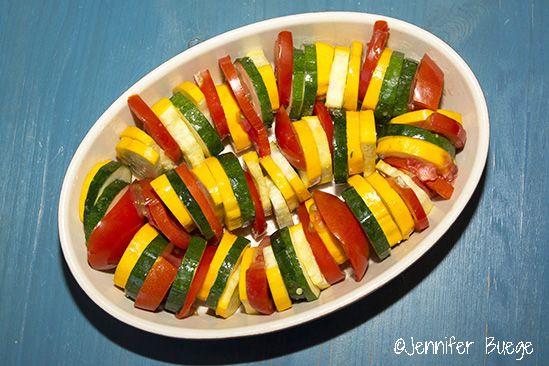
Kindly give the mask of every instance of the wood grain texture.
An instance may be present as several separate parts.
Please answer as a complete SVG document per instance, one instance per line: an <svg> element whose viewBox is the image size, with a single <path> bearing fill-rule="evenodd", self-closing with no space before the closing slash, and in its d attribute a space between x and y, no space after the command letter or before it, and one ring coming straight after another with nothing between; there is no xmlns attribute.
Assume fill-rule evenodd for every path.
<svg viewBox="0 0 549 366"><path fill-rule="evenodd" d="M0 158L0 284L0 354L5 365L54 364L81 365L148 364L352 365L515 364L516 355L484 354L485 336L501 341L532 341L534 352L519 362L524 365L547 365L549 281L547 269L549 226L547 218L548 144L547 40L549 3L544 0L518 1L431 0L409 1L237 1L162 1L60 1L44 3L12 0L0 2L0 110L3 141ZM250 338L222 341L183 341L152 335L132 328L108 316L83 293L67 268L60 249L57 226L57 207L63 177L74 152L91 126L117 97L155 67L198 42L244 25L277 16L322 10L342 10L376 13L408 21L437 35L459 53L474 71L485 93L491 120L491 142L486 170L477 191L456 223L422 259L377 292L335 313L296 328ZM396 355L394 349L396 340L437 341L454 336L458 340L475 342L467 355Z"/></svg>

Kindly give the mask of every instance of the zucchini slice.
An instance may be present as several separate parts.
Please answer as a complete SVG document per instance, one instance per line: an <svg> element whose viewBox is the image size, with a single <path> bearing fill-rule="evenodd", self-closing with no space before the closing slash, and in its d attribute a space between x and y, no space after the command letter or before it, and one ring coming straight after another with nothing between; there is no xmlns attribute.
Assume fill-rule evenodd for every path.
<svg viewBox="0 0 549 366"><path fill-rule="evenodd" d="M269 191L269 198L271 203L275 218L279 228L287 226L291 226L294 224L293 219L288 206L285 199L280 191L275 184L269 177L265 177L266 184Z"/></svg>
<svg viewBox="0 0 549 366"><path fill-rule="evenodd" d="M157 259L162 253L166 247L171 244L159 233L146 247L137 261L130 274L124 288L126 296L134 300L135 300L148 273Z"/></svg>
<svg viewBox="0 0 549 366"><path fill-rule="evenodd" d="M215 234L211 226L198 203L186 186L181 178L175 170L170 170L165 174L174 191L189 213L193 221L199 230L206 239L207 240L211 239Z"/></svg>
<svg viewBox="0 0 549 366"><path fill-rule="evenodd" d="M304 84L305 80L305 55L303 50L301 49L294 48L293 57L293 72L292 79L291 98L290 103L288 107L289 112L288 113L290 119L299 119L301 115L301 112L303 104Z"/></svg>
<svg viewBox="0 0 549 366"><path fill-rule="evenodd" d="M337 46L335 49L334 57L330 74L325 106L329 108L342 108L344 103L344 94L346 83L350 54L350 47Z"/></svg>
<svg viewBox="0 0 549 366"><path fill-rule="evenodd" d="M109 161L98 169L90 183L87 191L86 198L84 202L83 219L84 226L86 227L88 219L93 208L105 189L113 182L117 180L125 182L128 184L132 181L132 173L129 167L116 161Z"/></svg>
<svg viewBox="0 0 549 366"><path fill-rule="evenodd" d="M387 136L404 136L414 138L425 141L429 142L438 146L447 151L453 159L455 156L455 148L449 140L437 134L431 132L423 128L410 125L402 124L388 124L382 128L379 137L381 138Z"/></svg>
<svg viewBox="0 0 549 366"><path fill-rule="evenodd" d="M261 75L258 69L250 57L243 57L235 60L235 68L244 88L250 99L252 105L257 114L267 128L271 127L274 117L268 91Z"/></svg>
<svg viewBox="0 0 549 366"><path fill-rule="evenodd" d="M390 246L381 227L366 204L357 192L354 187L351 186L344 190L341 194L347 204L361 225L367 235L371 245L381 261L390 255Z"/></svg>
<svg viewBox="0 0 549 366"><path fill-rule="evenodd" d="M225 153L218 156L218 160L222 166L229 180L241 211L242 227L248 227L254 223L256 214L255 207L249 190L244 172L239 160L232 152Z"/></svg>
<svg viewBox="0 0 549 366"><path fill-rule="evenodd" d="M406 113L409 99L411 91L412 83L414 77L418 66L418 62L414 60L408 59L404 59L402 67L401 74L399 79L396 93L395 102L392 115L393 118L400 115Z"/></svg>
<svg viewBox="0 0 549 366"><path fill-rule="evenodd" d="M304 53L304 80L303 103L301 111L301 116L310 116L312 115L318 87L317 72L317 58L315 44L305 44L302 46Z"/></svg>
<svg viewBox="0 0 549 366"><path fill-rule="evenodd" d="M297 256L306 276L308 276L312 283L321 290L322 290L331 286L326 280L319 267L313 253L309 243L306 238L302 224L298 223L290 228L290 234L293 246Z"/></svg>
<svg viewBox="0 0 549 366"><path fill-rule="evenodd" d="M334 181L337 184L347 183L348 174L348 162L347 145L346 122L345 111L341 109L335 109L333 112L333 125L334 129L333 134L333 159Z"/></svg>
<svg viewBox="0 0 549 366"><path fill-rule="evenodd" d="M285 227L274 232L271 236L271 245L281 273L289 294L292 299L297 300L305 299L307 301L312 301L317 300L320 294L320 290L310 279L304 270L302 265L299 260L292 243L289 227Z"/></svg>
<svg viewBox="0 0 549 366"><path fill-rule="evenodd" d="M192 102L181 93L177 93L170 98L170 100L179 111L183 120L187 122L197 133L197 140L203 149L205 156L215 156L224 150L224 146L214 128L206 118Z"/></svg>
<svg viewBox="0 0 549 366"><path fill-rule="evenodd" d="M179 313L183 307L188 293L200 262L204 253L207 243L205 239L197 236L193 236L190 241L185 253L184 257L167 297L164 308L170 312Z"/></svg>
<svg viewBox="0 0 549 366"><path fill-rule="evenodd" d="M383 126L387 124L392 117L398 86L400 76L403 65L404 58L404 54L395 50L391 56L390 61L383 79L378 101L375 108L374 114L377 124Z"/></svg>
<svg viewBox="0 0 549 366"><path fill-rule="evenodd" d="M231 245L227 253L220 266L214 281L209 291L206 301L206 306L215 311L227 285L229 278L239 266L242 257L242 253L249 244L249 240L241 236L237 236ZM236 276L236 283L238 286L238 276Z"/></svg>

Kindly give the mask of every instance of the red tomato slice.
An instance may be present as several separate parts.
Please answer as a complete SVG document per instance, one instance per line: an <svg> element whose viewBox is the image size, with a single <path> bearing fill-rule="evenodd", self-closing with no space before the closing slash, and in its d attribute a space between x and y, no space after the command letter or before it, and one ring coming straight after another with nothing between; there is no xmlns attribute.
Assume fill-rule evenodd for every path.
<svg viewBox="0 0 549 366"><path fill-rule="evenodd" d="M320 101L316 101L313 110L313 114L317 116L326 134L332 156L333 156L333 122L329 113L324 103Z"/></svg>
<svg viewBox="0 0 549 366"><path fill-rule="evenodd" d="M197 179L185 164L182 164L175 169L189 191L200 207L212 229L215 235L209 240L209 244L218 244L223 234L223 227L215 213L212 206L200 186Z"/></svg>
<svg viewBox="0 0 549 366"><path fill-rule="evenodd" d="M428 117L421 127L447 138L457 150L463 149L466 141L467 135L465 130L461 124L455 120L438 112L435 112Z"/></svg>
<svg viewBox="0 0 549 366"><path fill-rule="evenodd" d="M410 98L408 105L408 110L415 110L424 109L437 110L442 94L444 77L444 73L426 53L420 62L412 83Z"/></svg>
<svg viewBox="0 0 549 366"><path fill-rule="evenodd" d="M217 129L218 134L222 140L229 134L228 126L225 114L221 102L211 75L208 69L199 72L194 75L194 79L200 89L203 93L209 110Z"/></svg>
<svg viewBox="0 0 549 366"><path fill-rule="evenodd" d="M454 189L454 187L443 179L439 178L438 178L433 181L426 181L425 184L428 188L435 192L443 198L446 199L450 199L453 193Z"/></svg>
<svg viewBox="0 0 549 366"><path fill-rule="evenodd" d="M369 251L368 240L361 226L348 206L336 196L316 189L313 193L314 199L319 212L329 229L335 237L339 239L353 269L355 280L360 281L364 275L368 267L369 261Z"/></svg>
<svg viewBox="0 0 549 366"><path fill-rule="evenodd" d="M260 243L250 266L246 272L246 290L249 303L253 309L262 314L271 315L276 309L270 290L267 278L263 253L263 248L270 245L270 237L265 237Z"/></svg>
<svg viewBox="0 0 549 366"><path fill-rule="evenodd" d="M192 282L186 297L185 302L180 312L175 315L178 319L185 318L193 314L195 309L194 305L195 303L196 297L204 281L210 265L217 248L217 246L207 246L205 250L198 266L196 270L195 275Z"/></svg>
<svg viewBox="0 0 549 366"><path fill-rule="evenodd" d="M140 228L146 223L146 219L135 206L132 190L132 186L138 182L134 182L122 197L106 214L93 230L88 241L87 247L88 261L91 267L98 270L106 270L115 268L131 240Z"/></svg>
<svg viewBox="0 0 549 366"><path fill-rule="evenodd" d="M255 240L261 236L266 232L267 226L265 215L263 207L259 193L255 184L249 173L245 170L244 172L248 186L254 205L256 213L254 224L251 228L252 234Z"/></svg>
<svg viewBox="0 0 549 366"><path fill-rule="evenodd" d="M177 143L159 119L150 108L142 99L139 95L135 94L128 97L127 103L134 114L143 124L146 131L164 151L167 156L176 164L180 161L182 153Z"/></svg>
<svg viewBox="0 0 549 366"><path fill-rule="evenodd" d="M290 104L292 83L293 63L293 40L292 33L288 31L283 31L279 33L275 46L274 54L275 58L275 66L278 86L280 105L286 107Z"/></svg>
<svg viewBox="0 0 549 366"><path fill-rule="evenodd" d="M170 243L161 254L147 274L135 301L134 307L150 311L155 311L161 303L172 284L176 276L184 255L184 251Z"/></svg>
<svg viewBox="0 0 549 366"><path fill-rule="evenodd" d="M377 65L382 52L385 46L386 41L388 37L389 29L388 25L386 21L379 20L374 23L374 31L373 33L367 49L365 58L360 75L359 86L359 92L358 97L361 102L364 98L367 90L374 70Z"/></svg>
<svg viewBox="0 0 549 366"><path fill-rule="evenodd" d="M387 177L386 179L389 183L392 188L396 191L403 200L412 215L414 221L415 227L415 231L422 231L429 227L429 222L426 214L421 204L414 191L400 178Z"/></svg>
<svg viewBox="0 0 549 366"><path fill-rule="evenodd" d="M150 184L151 179L147 179L140 181L141 190L149 212L148 216L150 224L154 226L166 236L169 241L179 248L186 249L191 238L191 236L181 225L173 215L164 205Z"/></svg>
<svg viewBox="0 0 549 366"><path fill-rule="evenodd" d="M256 113L237 75L236 70L229 56L225 56L218 61L233 93L245 117L240 122L243 128L247 133L252 141L259 155L263 157L264 156L270 155L270 149L267 131L262 121Z"/></svg>
<svg viewBox="0 0 549 366"><path fill-rule="evenodd" d="M275 135L277 143L280 148L282 154L285 156L289 163L297 169L306 170L306 163L304 153L296 131L284 107L280 107L279 112L277 113L275 125Z"/></svg>
<svg viewBox="0 0 549 366"><path fill-rule="evenodd" d="M309 243L312 250L313 254L322 273L326 279L331 285L345 279L345 275L332 256L326 247L324 243L315 229L314 224L311 222L309 214L304 203L301 203L297 209L297 213L300 221L302 224L306 238Z"/></svg>

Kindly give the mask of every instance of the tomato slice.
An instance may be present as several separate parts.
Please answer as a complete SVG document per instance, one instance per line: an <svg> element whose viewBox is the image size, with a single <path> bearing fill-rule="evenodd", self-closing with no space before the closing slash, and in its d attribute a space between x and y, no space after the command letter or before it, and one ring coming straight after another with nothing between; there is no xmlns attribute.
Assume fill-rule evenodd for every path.
<svg viewBox="0 0 549 366"><path fill-rule="evenodd" d="M252 234L255 240L265 233L267 228L267 224L265 215L263 207L259 193L252 178L246 169L244 172L248 186L254 205L256 213L254 224L251 228Z"/></svg>
<svg viewBox="0 0 549 366"><path fill-rule="evenodd" d="M326 247L324 243L315 229L314 224L311 222L309 214L304 203L301 203L297 209L297 213L300 221L302 224L306 238L309 243L314 256L322 273L328 282L332 285L345 279L345 275L332 256Z"/></svg>
<svg viewBox="0 0 549 366"><path fill-rule="evenodd" d="M148 216L150 224L154 226L166 236L169 241L179 248L186 249L191 238L191 236L181 225L169 210L167 209L150 184L151 179L147 179L139 181L145 204L147 205L149 214Z"/></svg>
<svg viewBox="0 0 549 366"><path fill-rule="evenodd" d="M203 93L209 110L217 129L218 134L222 140L229 134L228 126L225 114L221 102L211 75L208 69L199 72L194 75L194 79L200 89Z"/></svg>
<svg viewBox="0 0 549 366"><path fill-rule="evenodd" d="M391 177L386 178L390 185L397 193L402 198L409 210L412 215L414 221L415 227L415 231L422 231L429 227L429 222L426 214L421 204L414 191L399 177L395 178Z"/></svg>
<svg viewBox="0 0 549 366"><path fill-rule="evenodd" d="M428 181L424 182L427 187L445 199L450 199L453 193L454 189L454 187L449 183L443 179L439 178L438 178L433 181Z"/></svg>
<svg viewBox="0 0 549 366"><path fill-rule="evenodd" d="M359 86L359 92L358 97L361 102L364 98L367 90L374 70L377 65L382 52L388 37L389 29L387 22L382 20L377 20L374 25L374 31L373 33L367 49L365 58L360 75Z"/></svg>
<svg viewBox="0 0 549 366"><path fill-rule="evenodd" d="M316 101L313 110L313 114L317 116L326 134L332 156L333 156L333 122L331 117L324 103L320 101Z"/></svg>
<svg viewBox="0 0 549 366"><path fill-rule="evenodd" d="M270 155L270 149L267 131L262 121L256 113L237 75L236 70L229 56L226 56L218 60L222 70L232 90L245 118L241 119L240 122L242 127L247 133L254 144L257 151L260 156L265 156Z"/></svg>
<svg viewBox="0 0 549 366"><path fill-rule="evenodd" d="M159 119L139 95L135 94L128 97L127 103L134 114L143 124L146 131L164 151L167 156L176 164L180 161L182 153L180 147Z"/></svg>
<svg viewBox="0 0 549 366"><path fill-rule="evenodd" d="M218 244L223 234L223 227L215 213L213 208L204 192L202 190L197 179L185 164L183 164L174 169L178 174L193 197L195 199L211 227L215 235L209 240L209 244Z"/></svg>
<svg viewBox="0 0 549 366"><path fill-rule="evenodd" d="M444 78L444 74L435 62L426 54L425 54L421 60L413 80L408 107L408 111L415 110L424 109L437 110L442 94Z"/></svg>
<svg viewBox="0 0 549 366"><path fill-rule="evenodd" d="M270 244L270 237L265 237L260 243L250 266L246 272L246 290L250 306L259 313L269 315L274 312L276 308L270 290L267 278L263 253L263 249Z"/></svg>
<svg viewBox="0 0 549 366"><path fill-rule="evenodd" d="M275 125L275 135L277 143L282 153L291 165L300 170L306 170L306 164L304 152L299 140L297 133L284 107L280 107L279 112L277 113Z"/></svg>
<svg viewBox="0 0 549 366"><path fill-rule="evenodd" d="M204 281L214 255L217 249L217 246L207 246L203 254L199 264L197 268L193 279L185 300L185 302L180 312L175 315L178 319L185 318L193 314L195 308L194 306L197 295Z"/></svg>
<svg viewBox="0 0 549 366"><path fill-rule="evenodd" d="M146 223L146 219L136 207L134 204L134 198L132 190L132 186L139 183L134 182L115 205L110 209L93 230L88 241L87 249L88 261L91 267L98 270L106 270L115 268L134 235Z"/></svg>
<svg viewBox="0 0 549 366"><path fill-rule="evenodd" d="M389 157L385 157L384 160L386 163L398 168L401 168L406 170L417 176L422 182L433 181L439 177L451 183L455 179L457 167L453 162L449 167L449 170L444 175L440 175L437 171L437 167L433 164L423 160L411 158Z"/></svg>
<svg viewBox="0 0 549 366"><path fill-rule="evenodd" d="M293 69L293 40L292 33L288 31L281 31L278 35L275 45L274 55L275 57L275 66L278 85L280 106L286 107L290 104L291 96L292 77Z"/></svg>
<svg viewBox="0 0 549 366"><path fill-rule="evenodd" d="M313 196L319 212L326 224L328 228L337 239L339 239L353 269L355 280L360 281L364 275L368 267L369 261L369 251L368 240L361 226L348 206L335 195L321 191L315 189Z"/></svg>
<svg viewBox="0 0 549 366"><path fill-rule="evenodd" d="M170 288L176 276L184 255L184 251L170 243L164 250L155 262L149 271L145 279L135 300L134 307L150 311L155 311L163 300L166 294Z"/></svg>
<svg viewBox="0 0 549 366"><path fill-rule="evenodd" d="M467 135L465 130L461 124L455 120L439 112L434 112L424 121L421 127L447 138L457 150L463 149L466 141Z"/></svg>

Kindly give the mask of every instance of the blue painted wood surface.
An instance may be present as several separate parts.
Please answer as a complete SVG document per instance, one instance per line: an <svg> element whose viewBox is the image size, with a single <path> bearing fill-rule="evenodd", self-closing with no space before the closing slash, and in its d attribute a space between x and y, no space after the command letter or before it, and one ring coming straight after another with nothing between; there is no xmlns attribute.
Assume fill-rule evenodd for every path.
<svg viewBox="0 0 549 366"><path fill-rule="evenodd" d="M0 110L2 133L0 164L0 363L8 365L63 364L71 365L150 364L271 364L282 365L509 364L540 365L549 363L548 282L547 215L548 149L548 27L549 3L545 0L517 1L439 0L393 1L223 1L57 1L7 1L0 2ZM452 46L467 62L479 80L486 97L491 120L491 144L485 173L470 203L448 233L418 262L377 292L340 311L291 330L256 337L224 341L187 341L170 339L142 332L113 319L99 308L79 288L62 258L57 227L57 208L62 179L75 150L93 123L121 93L158 65L197 42L250 23L283 15L322 10L342 10L375 13L402 19L430 31ZM410 353L413 341L455 340L474 342L467 354L408 355L395 353L396 341L403 338ZM496 341L531 342L533 352L516 361L517 355L484 354L487 335Z"/></svg>

